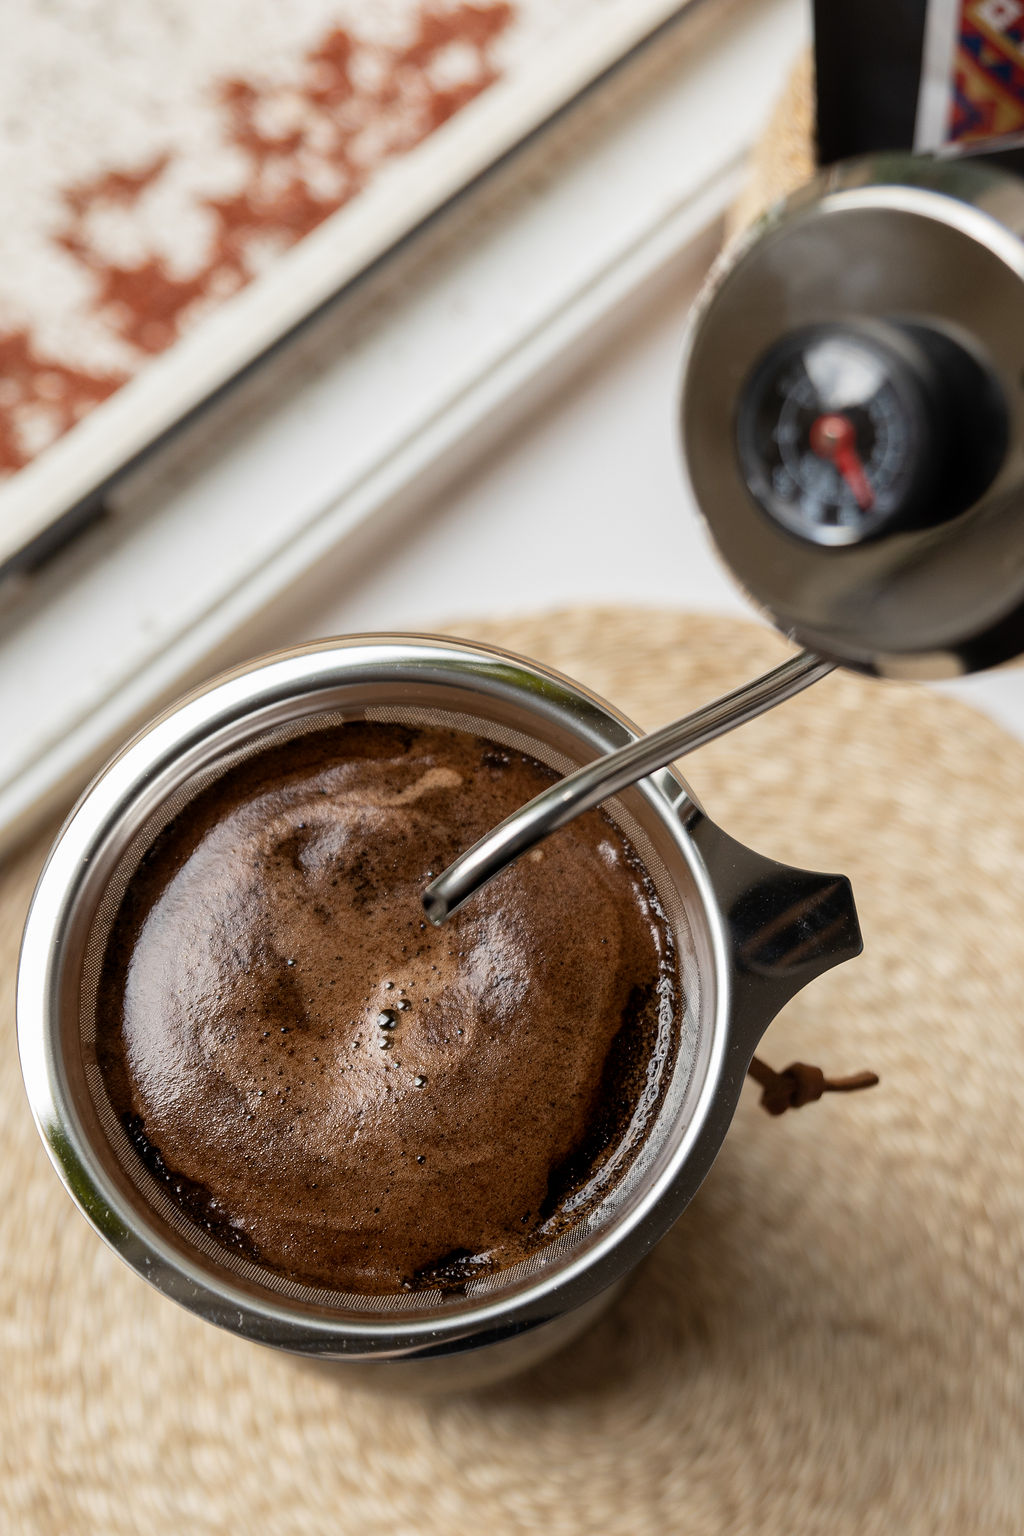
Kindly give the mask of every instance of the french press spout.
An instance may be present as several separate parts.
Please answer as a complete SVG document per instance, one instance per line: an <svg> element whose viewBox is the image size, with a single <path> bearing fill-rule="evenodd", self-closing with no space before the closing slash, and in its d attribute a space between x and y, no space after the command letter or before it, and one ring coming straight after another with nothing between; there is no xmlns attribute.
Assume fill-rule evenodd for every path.
<svg viewBox="0 0 1024 1536"><path fill-rule="evenodd" d="M720 257L692 316L685 344L681 420L684 461L699 511L720 554L748 595L802 651L775 671L696 713L576 771L507 819L426 888L425 910L438 923L509 863L557 828L643 776L788 698L838 665L889 678L946 678L1008 661L1024 652L1024 180L988 158L922 158L903 154L868 157L833 167L770 213Z"/></svg>

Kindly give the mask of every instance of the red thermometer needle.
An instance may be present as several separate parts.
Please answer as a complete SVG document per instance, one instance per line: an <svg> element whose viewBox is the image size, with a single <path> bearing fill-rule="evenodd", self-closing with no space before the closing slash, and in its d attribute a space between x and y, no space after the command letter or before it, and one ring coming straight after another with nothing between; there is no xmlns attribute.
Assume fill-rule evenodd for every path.
<svg viewBox="0 0 1024 1536"><path fill-rule="evenodd" d="M811 426L809 440L812 451L819 457L830 460L853 494L860 509L865 512L873 506L874 496L856 447L856 435L854 425L845 415L830 413L818 417Z"/></svg>

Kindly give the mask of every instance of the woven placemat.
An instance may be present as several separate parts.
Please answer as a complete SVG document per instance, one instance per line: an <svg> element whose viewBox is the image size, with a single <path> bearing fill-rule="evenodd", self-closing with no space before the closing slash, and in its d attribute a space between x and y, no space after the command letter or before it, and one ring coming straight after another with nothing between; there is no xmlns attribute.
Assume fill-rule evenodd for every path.
<svg viewBox="0 0 1024 1536"><path fill-rule="evenodd" d="M768 1120L749 1084L723 1152L696 1201L607 1317L569 1351L508 1386L471 1397L408 1402L353 1393L341 1367L316 1367L231 1338L171 1305L123 1267L90 1230L57 1183L32 1126L14 1063L12 984L16 940L40 848L8 868L0 904L3 958L0 1202L0 1530L15 1533L223 1533L448 1536L488 1532L800 1536L804 1533L1019 1533L1024 1481L1019 1441L1024 1380L1024 937L1024 749L969 708L920 690L841 675L691 758L687 769L711 816L769 855L853 877L867 943L864 956L818 980L772 1026L762 1051L778 1067L797 1057L837 1071L875 1067L881 1087ZM752 676L784 654L781 642L753 625L662 612L587 609L458 628L559 665L652 727Z"/></svg>
<svg viewBox="0 0 1024 1536"><path fill-rule="evenodd" d="M759 141L749 158L745 184L727 219L727 234L731 237L741 232L774 203L794 192L814 175L815 167L815 79L812 53L808 50L799 56Z"/></svg>

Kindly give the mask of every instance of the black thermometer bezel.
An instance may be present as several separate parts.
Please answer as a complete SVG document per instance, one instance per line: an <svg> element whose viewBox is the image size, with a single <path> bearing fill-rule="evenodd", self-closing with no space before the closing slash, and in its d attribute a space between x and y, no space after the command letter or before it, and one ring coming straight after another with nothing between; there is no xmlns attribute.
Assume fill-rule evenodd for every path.
<svg viewBox="0 0 1024 1536"><path fill-rule="evenodd" d="M744 480L759 509L793 535L822 546L842 546L861 542L901 526L915 526L928 517L930 497L935 488L937 454L928 443L940 430L936 383L930 358L910 333L897 325L867 321L839 321L802 326L781 336L764 351L743 386L737 400L735 431L736 447ZM883 386L895 398L903 433L901 469L881 491L872 507L846 523L821 521L805 515L775 488L765 454L762 417L769 391L778 387L785 371L815 347L831 340L848 343L881 364L885 374Z"/></svg>

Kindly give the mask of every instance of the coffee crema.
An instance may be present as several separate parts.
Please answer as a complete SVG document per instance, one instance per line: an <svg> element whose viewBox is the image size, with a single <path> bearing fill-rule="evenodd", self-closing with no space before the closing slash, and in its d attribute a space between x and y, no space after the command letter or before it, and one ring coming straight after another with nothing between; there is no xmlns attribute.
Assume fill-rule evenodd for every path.
<svg viewBox="0 0 1024 1536"><path fill-rule="evenodd" d="M110 1101L147 1168L191 1219L226 1247L294 1281L365 1295L424 1288L461 1289L472 1278L517 1263L572 1225L625 1173L642 1145L671 1070L681 1003L673 942L649 878L627 840L600 811L581 817L503 873L439 930L424 920L420 894L434 873L558 776L528 757L459 731L353 722L270 749L227 772L164 829L129 884L107 944L98 999L97 1056Z"/></svg>

